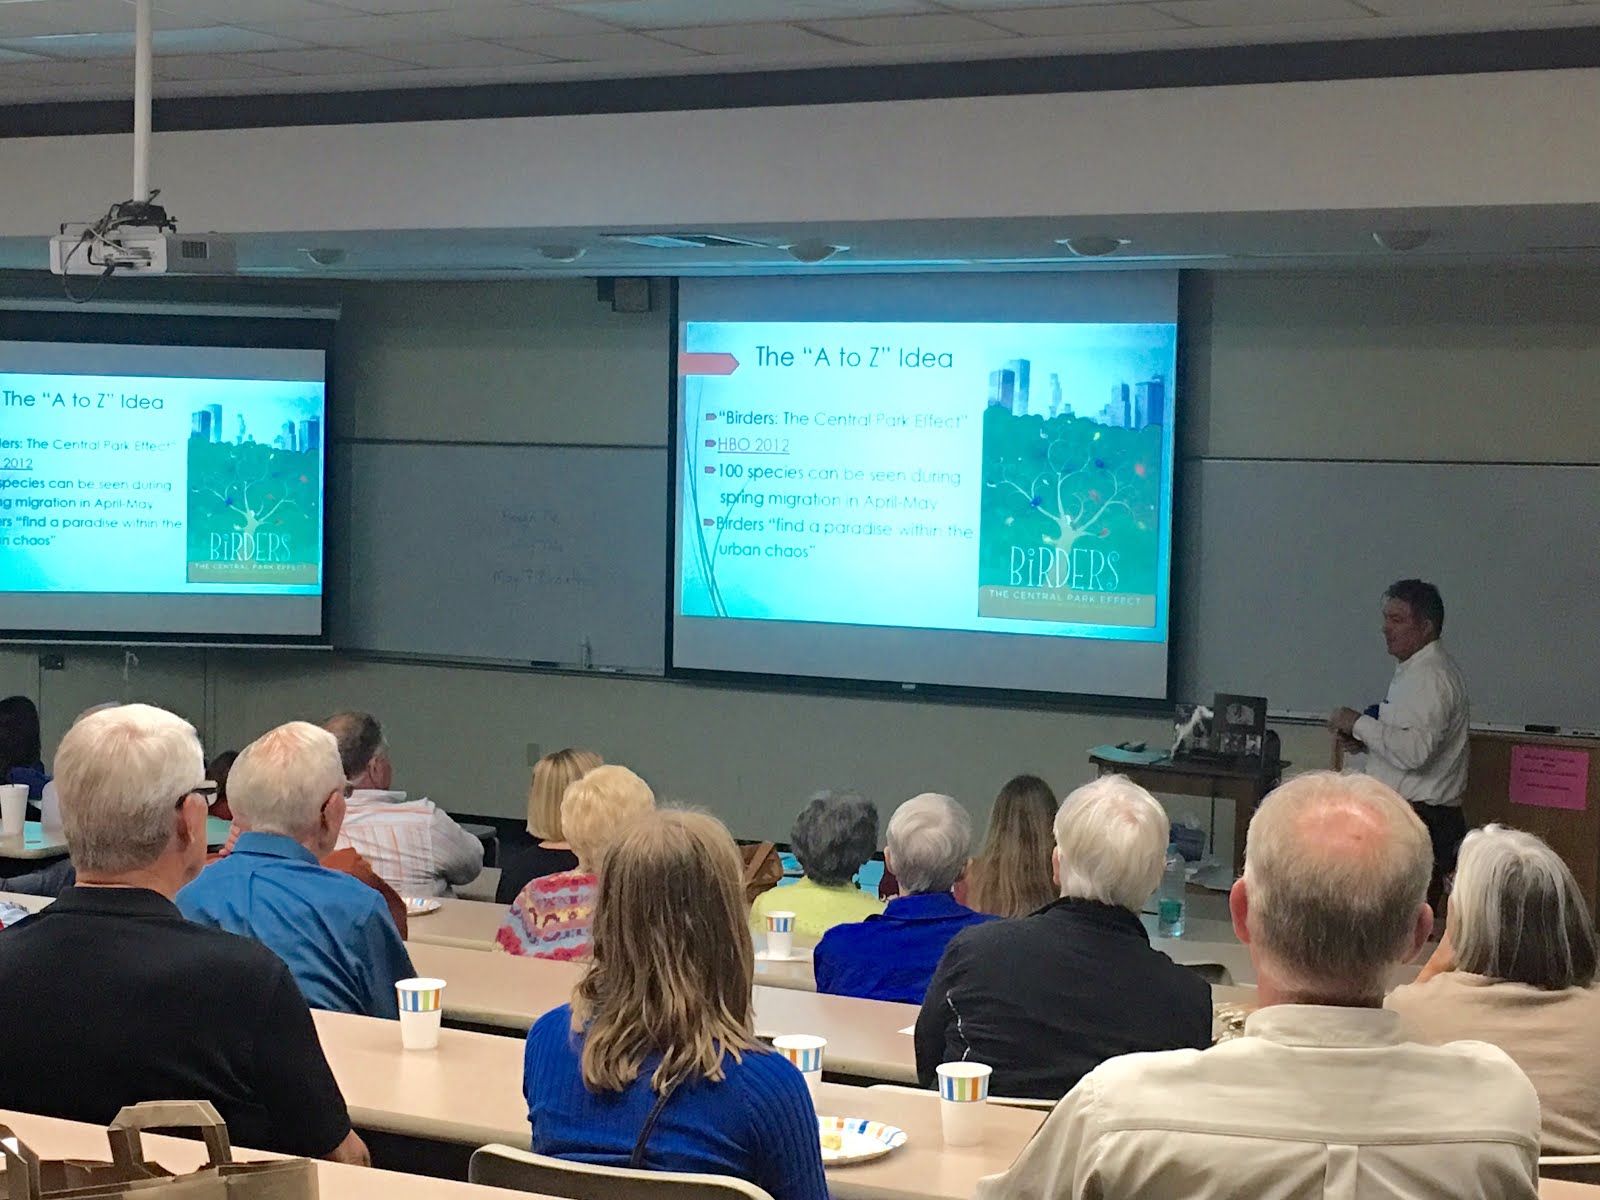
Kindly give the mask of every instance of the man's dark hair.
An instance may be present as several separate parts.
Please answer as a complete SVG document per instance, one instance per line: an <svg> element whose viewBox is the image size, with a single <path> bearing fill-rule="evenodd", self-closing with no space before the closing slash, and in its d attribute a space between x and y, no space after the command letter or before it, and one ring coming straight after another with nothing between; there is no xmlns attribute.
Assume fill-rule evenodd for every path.
<svg viewBox="0 0 1600 1200"><path fill-rule="evenodd" d="M1404 579L1396 582L1389 586L1384 595L1385 600L1394 599L1406 604L1417 619L1426 620L1433 624L1435 636L1441 634L1444 622L1444 605L1438 588L1432 584L1419 579Z"/></svg>
<svg viewBox="0 0 1600 1200"><path fill-rule="evenodd" d="M365 770L384 745L383 730L377 719L368 713L359 711L345 711L333 715L322 722L322 727L335 736L346 779L355 779Z"/></svg>

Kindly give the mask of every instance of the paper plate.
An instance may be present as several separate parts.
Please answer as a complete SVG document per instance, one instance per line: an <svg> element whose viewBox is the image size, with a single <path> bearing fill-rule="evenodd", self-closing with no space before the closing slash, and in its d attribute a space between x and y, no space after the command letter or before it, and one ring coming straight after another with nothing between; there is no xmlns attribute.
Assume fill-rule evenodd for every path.
<svg viewBox="0 0 1600 1200"><path fill-rule="evenodd" d="M439 898L407 897L404 900L408 916L420 916L438 911L442 906L442 902Z"/></svg>
<svg viewBox="0 0 1600 1200"><path fill-rule="evenodd" d="M783 957L773 955L769 950L763 949L756 952L756 960L762 962L782 963L787 962L810 962L813 954L809 948L795 947L790 955Z"/></svg>
<svg viewBox="0 0 1600 1200"><path fill-rule="evenodd" d="M865 1119L818 1116L819 1133L823 1140L821 1156L825 1166L837 1166L870 1161L884 1156L905 1143L907 1135L902 1129L879 1122ZM839 1141L836 1147L832 1144L835 1138Z"/></svg>

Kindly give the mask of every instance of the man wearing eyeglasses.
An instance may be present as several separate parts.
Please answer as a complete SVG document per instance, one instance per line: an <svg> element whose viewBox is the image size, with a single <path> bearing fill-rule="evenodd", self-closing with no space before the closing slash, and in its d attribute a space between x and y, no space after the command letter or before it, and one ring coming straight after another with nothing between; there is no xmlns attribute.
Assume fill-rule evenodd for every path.
<svg viewBox="0 0 1600 1200"><path fill-rule="evenodd" d="M206 869L177 895L178 907L191 921L254 938L269 947L287 964L312 1008L397 1019L396 981L415 975L409 955L380 894L350 875L318 864L334 849L343 822L348 791L335 736L307 722L293 722L271 730L240 753L229 774L229 798L236 826L244 830L228 855Z"/></svg>
<svg viewBox="0 0 1600 1200"><path fill-rule="evenodd" d="M237 1145L361 1164L370 1161L321 1049L307 1005L288 967L264 945L187 922L172 901L205 863L207 810L201 746L193 728L175 715L144 705L126 705L91 714L72 726L54 758L65 834L78 882L49 907L0 935L0 994L5 997L6 1064L0 1072L0 1107L105 1125L123 1105L149 1100L204 1099L216 1105Z"/></svg>

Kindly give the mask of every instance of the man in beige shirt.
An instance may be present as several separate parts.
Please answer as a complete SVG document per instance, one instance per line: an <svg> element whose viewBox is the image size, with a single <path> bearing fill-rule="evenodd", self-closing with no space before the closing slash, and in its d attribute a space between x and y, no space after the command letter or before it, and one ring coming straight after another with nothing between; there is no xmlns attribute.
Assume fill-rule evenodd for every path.
<svg viewBox="0 0 1600 1200"><path fill-rule="evenodd" d="M1433 1047L1406 1042L1396 1014L1381 1009L1384 973L1417 954L1433 925L1425 897L1433 854L1424 825L1393 790L1371 778L1319 772L1298 777L1269 796L1249 827L1245 872L1230 896L1234 927L1257 968L1259 1009L1249 1017L1243 1038L1209 1049L1131 1055L1102 1063L1063 1099L1007 1173L980 1182L977 1200L1116 1198L1173 1200L1244 1195L1257 1200L1424 1200L1532 1200L1536 1195L1540 1112L1531 1083L1502 1051L1477 1041Z"/></svg>

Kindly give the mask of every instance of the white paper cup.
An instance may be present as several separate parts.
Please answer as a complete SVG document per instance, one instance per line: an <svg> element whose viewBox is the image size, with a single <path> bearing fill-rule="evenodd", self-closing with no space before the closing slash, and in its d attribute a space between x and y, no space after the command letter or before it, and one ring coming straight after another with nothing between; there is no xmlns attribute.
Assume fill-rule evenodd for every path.
<svg viewBox="0 0 1600 1200"><path fill-rule="evenodd" d="M793 957L793 927L795 916L793 912L774 911L766 914L766 945L769 958L786 959Z"/></svg>
<svg viewBox="0 0 1600 1200"><path fill-rule="evenodd" d="M828 1042L825 1038L813 1035L783 1035L773 1039L773 1047L800 1070L815 1101L816 1086L821 1082L824 1052Z"/></svg>
<svg viewBox="0 0 1600 1200"><path fill-rule="evenodd" d="M446 982L436 978L412 978L396 981L402 1047L407 1050L429 1050L438 1047L442 1017L442 993Z"/></svg>
<svg viewBox="0 0 1600 1200"><path fill-rule="evenodd" d="M968 1062L951 1062L936 1066L941 1100L941 1118L945 1145L958 1147L979 1145L983 1139L983 1122L992 1068L984 1064Z"/></svg>
<svg viewBox="0 0 1600 1200"><path fill-rule="evenodd" d="M28 801L28 787L24 784L9 784L0 786L0 837L20 837L24 832Z"/></svg>

